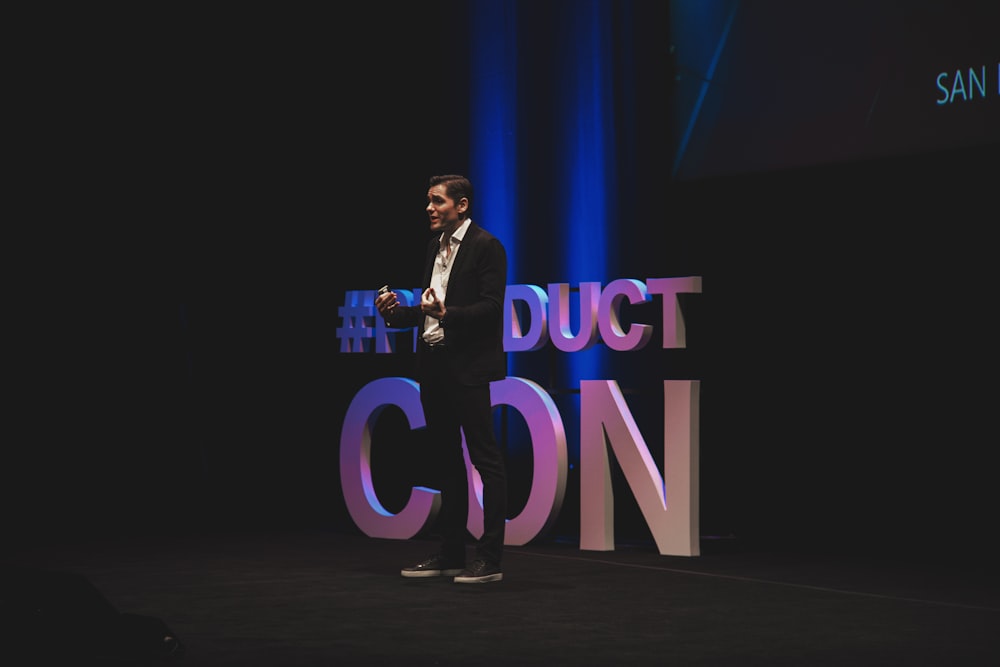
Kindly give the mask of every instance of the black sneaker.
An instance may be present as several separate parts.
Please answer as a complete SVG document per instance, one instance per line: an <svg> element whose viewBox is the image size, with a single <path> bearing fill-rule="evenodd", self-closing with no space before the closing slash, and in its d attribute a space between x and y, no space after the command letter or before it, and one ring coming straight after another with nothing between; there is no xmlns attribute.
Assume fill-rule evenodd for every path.
<svg viewBox="0 0 1000 667"><path fill-rule="evenodd" d="M450 562L446 561L439 555L434 555L411 567L406 567L401 570L401 576L410 578L423 577L455 576L463 572L464 563L460 562Z"/></svg>
<svg viewBox="0 0 1000 667"><path fill-rule="evenodd" d="M503 577L500 567L487 561L480 559L476 559L469 568L463 570L454 580L455 583L484 583L501 581Z"/></svg>

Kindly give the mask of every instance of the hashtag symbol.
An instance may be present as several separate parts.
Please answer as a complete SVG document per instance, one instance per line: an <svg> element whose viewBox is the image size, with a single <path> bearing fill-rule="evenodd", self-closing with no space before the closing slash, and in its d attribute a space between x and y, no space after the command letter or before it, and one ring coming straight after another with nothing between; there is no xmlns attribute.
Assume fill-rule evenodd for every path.
<svg viewBox="0 0 1000 667"><path fill-rule="evenodd" d="M369 349L373 334L374 290L352 290L345 293L344 305L338 308L338 314L342 321L342 326L337 328L336 333L337 337L341 342L340 351L350 353L365 352Z"/></svg>

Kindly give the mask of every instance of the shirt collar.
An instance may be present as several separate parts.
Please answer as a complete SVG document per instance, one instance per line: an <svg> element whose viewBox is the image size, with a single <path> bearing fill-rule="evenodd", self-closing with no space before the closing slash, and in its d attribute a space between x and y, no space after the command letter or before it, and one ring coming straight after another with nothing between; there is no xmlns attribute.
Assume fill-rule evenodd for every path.
<svg viewBox="0 0 1000 667"><path fill-rule="evenodd" d="M451 238L455 240L458 244L462 241L470 226L472 221L471 217L465 219L465 221L452 233ZM439 238L439 244L440 244L443 234Z"/></svg>

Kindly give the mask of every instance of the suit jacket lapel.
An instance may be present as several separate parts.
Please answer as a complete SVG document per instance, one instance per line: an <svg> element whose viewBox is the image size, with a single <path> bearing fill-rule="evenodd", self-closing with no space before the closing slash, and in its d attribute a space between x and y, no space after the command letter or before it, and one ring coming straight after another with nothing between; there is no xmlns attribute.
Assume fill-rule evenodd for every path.
<svg viewBox="0 0 1000 667"><path fill-rule="evenodd" d="M476 236L478 232L475 223L472 223L466 231L466 233L461 242L451 270L453 274L463 266L466 258L470 253L465 251L470 250L474 242Z"/></svg>

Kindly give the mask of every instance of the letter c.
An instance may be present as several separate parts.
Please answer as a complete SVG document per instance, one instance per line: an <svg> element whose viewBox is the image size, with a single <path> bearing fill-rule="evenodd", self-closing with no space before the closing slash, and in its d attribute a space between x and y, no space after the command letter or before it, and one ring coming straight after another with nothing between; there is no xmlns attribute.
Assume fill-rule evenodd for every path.
<svg viewBox="0 0 1000 667"><path fill-rule="evenodd" d="M425 422L417 383L406 378L388 377L375 380L365 386L356 394L344 418L340 442L340 472L342 491L350 516L359 529L370 537L393 539L409 539L428 526L436 516L440 506L440 492L418 487L412 489L410 497L403 509L395 516L383 507L376 495L372 481L371 466L371 426L386 407L392 405L402 409L412 429L424 428Z"/></svg>

